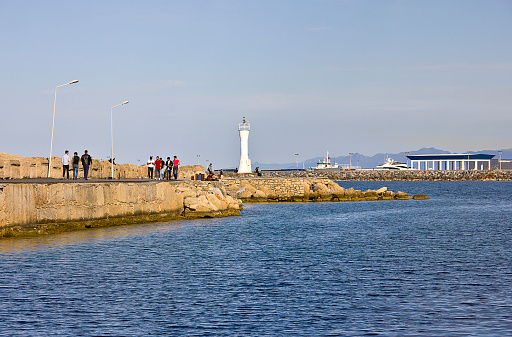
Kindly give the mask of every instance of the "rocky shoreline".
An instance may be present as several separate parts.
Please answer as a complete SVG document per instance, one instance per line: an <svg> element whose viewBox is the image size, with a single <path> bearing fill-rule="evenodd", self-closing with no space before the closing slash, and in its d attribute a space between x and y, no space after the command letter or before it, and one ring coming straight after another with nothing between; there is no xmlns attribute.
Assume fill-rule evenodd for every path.
<svg viewBox="0 0 512 337"><path fill-rule="evenodd" d="M293 202L332 202L429 199L424 195L411 196L401 191L390 191L385 187L365 191L341 188L334 180L377 180L381 181L400 180L426 180L495 179L512 180L508 172L484 171L459 171L449 172L450 176L438 171L412 171L408 172L388 171L314 172L298 171L264 171L262 178L252 174L228 174L219 181L208 181L194 180L200 172L204 178L205 167L197 165L180 167L178 181L138 179L146 174L146 166L124 165L115 165L114 180L108 180L111 173L110 163L94 160L90 170L93 181L71 181L58 179L62 174L59 157L52 160L52 178L46 178L48 160L44 158L28 158L0 153L0 237L40 235L71 230L136 223L239 215L244 203Z"/></svg>
<svg viewBox="0 0 512 337"><path fill-rule="evenodd" d="M304 171L263 171L262 177L273 177L277 178L294 177L305 177L309 178L320 177L324 177L336 181L512 181L512 170L458 170L454 171L436 170L421 171L419 170L401 171L385 170L355 170L353 171L318 171L314 172Z"/></svg>
<svg viewBox="0 0 512 337"><path fill-rule="evenodd" d="M351 189L345 189L330 179L326 178L275 178L245 177L243 178L229 178L222 180L226 187L226 192L234 197L239 199L246 203L275 202L335 202L358 201L397 200L422 199L429 199L429 196L419 195L411 196L404 192L400 191L395 192L383 187L377 190L370 190L364 191Z"/></svg>
<svg viewBox="0 0 512 337"><path fill-rule="evenodd" d="M384 187L377 190L366 190L344 189L328 178L272 178L241 177L237 178L225 178L220 181L200 181L194 180L168 181L150 181L130 182L112 181L85 183L76 182L26 183L0 183L0 237L41 235L79 229L182 219L207 218L240 215L244 203L295 202L333 202L428 199L427 196L417 195L413 197L402 191L393 192Z"/></svg>

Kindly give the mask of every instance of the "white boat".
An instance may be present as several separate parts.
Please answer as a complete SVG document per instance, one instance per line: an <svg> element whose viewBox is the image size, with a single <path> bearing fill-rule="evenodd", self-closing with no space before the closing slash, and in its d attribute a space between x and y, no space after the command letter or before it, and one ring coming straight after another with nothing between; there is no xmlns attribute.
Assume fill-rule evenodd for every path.
<svg viewBox="0 0 512 337"><path fill-rule="evenodd" d="M359 167L357 166L351 166L348 164L336 164L338 163L331 164L330 157L328 152L327 150L327 154L325 160L322 159L318 161L316 167L311 167L307 169L308 171L329 170L352 170L359 169Z"/></svg>
<svg viewBox="0 0 512 337"><path fill-rule="evenodd" d="M377 168L383 169L394 170L409 170L409 168L406 163L399 162L387 157L386 162L383 164L377 166Z"/></svg>

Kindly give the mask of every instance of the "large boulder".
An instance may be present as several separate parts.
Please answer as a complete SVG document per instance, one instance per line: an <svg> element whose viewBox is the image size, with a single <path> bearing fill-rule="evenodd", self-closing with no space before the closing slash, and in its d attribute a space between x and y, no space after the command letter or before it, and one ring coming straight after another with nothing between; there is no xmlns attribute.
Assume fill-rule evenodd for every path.
<svg viewBox="0 0 512 337"><path fill-rule="evenodd" d="M228 209L235 210L239 210L242 202L240 199L235 199L228 195L227 194L225 198L228 203Z"/></svg>
<svg viewBox="0 0 512 337"><path fill-rule="evenodd" d="M243 188L244 186L247 192L248 191L252 193L256 192L256 188L250 184L247 180L243 180L240 182L240 186Z"/></svg>
<svg viewBox="0 0 512 337"><path fill-rule="evenodd" d="M252 197L253 195L254 194L250 191L244 186L244 187L239 188L236 193L237 197L243 199L248 199Z"/></svg>
<svg viewBox="0 0 512 337"><path fill-rule="evenodd" d="M395 195L395 198L398 200L407 200L412 198L412 196L410 196L406 193L401 191L397 191Z"/></svg>
<svg viewBox="0 0 512 337"><path fill-rule="evenodd" d="M340 198L338 199L344 198L345 194L345 189L337 184L337 183L330 181L329 181L328 185L327 185L330 190L332 195L336 198Z"/></svg>
<svg viewBox="0 0 512 337"><path fill-rule="evenodd" d="M364 192L364 196L367 197L377 197L378 195L377 191L368 189L368 190Z"/></svg>
<svg viewBox="0 0 512 337"><path fill-rule="evenodd" d="M362 197L363 196L365 200L378 200L379 198L379 196L375 190L370 190L370 189L362 193Z"/></svg>
<svg viewBox="0 0 512 337"><path fill-rule="evenodd" d="M328 200L332 198L332 194L330 190L324 183L320 182L313 182L310 188L310 199L315 200Z"/></svg>
<svg viewBox="0 0 512 337"><path fill-rule="evenodd" d="M180 166L178 170L178 178L189 180L195 179L200 172L203 176L204 175L206 171L204 167L200 165L186 165L184 166Z"/></svg>
<svg viewBox="0 0 512 337"><path fill-rule="evenodd" d="M395 199L395 193L392 191L385 191L385 192L381 194L380 198L383 200L391 200Z"/></svg>
<svg viewBox="0 0 512 337"><path fill-rule="evenodd" d="M360 190L356 190L353 188L351 188L345 191L345 196L349 198L350 199L356 199L361 197L362 192Z"/></svg>
<svg viewBox="0 0 512 337"><path fill-rule="evenodd" d="M181 194L183 198L192 198L197 196L197 190L195 187L191 186L178 186L177 188L176 186L176 191L180 194Z"/></svg>
<svg viewBox="0 0 512 337"><path fill-rule="evenodd" d="M206 196L207 200L212 204L222 211L228 209L228 203L226 199L220 194L216 194L208 193Z"/></svg>
<svg viewBox="0 0 512 337"><path fill-rule="evenodd" d="M375 191L377 194L382 194L387 191L387 187L383 187Z"/></svg>
<svg viewBox="0 0 512 337"><path fill-rule="evenodd" d="M262 199L267 199L267 197L266 193L261 190L257 190L253 193L253 197L255 198Z"/></svg>
<svg viewBox="0 0 512 337"><path fill-rule="evenodd" d="M277 199L277 194L269 188L268 188L264 186L260 186L259 189L259 191L263 192L266 196L266 198L273 199Z"/></svg>
<svg viewBox="0 0 512 337"><path fill-rule="evenodd" d="M217 211L219 210L215 205L208 201L207 197L205 195L201 195L197 197L194 197L196 198L191 197L184 199L185 212L186 211L194 211L200 213L204 213L208 212Z"/></svg>

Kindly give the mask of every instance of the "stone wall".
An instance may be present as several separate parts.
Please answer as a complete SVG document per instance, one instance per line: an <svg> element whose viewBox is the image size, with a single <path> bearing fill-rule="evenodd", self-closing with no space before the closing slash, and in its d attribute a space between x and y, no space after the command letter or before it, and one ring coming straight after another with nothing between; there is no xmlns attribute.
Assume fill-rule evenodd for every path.
<svg viewBox="0 0 512 337"><path fill-rule="evenodd" d="M24 157L0 152L0 179L16 179L39 178L46 178L48 173L48 166L49 162L47 158L39 157ZM147 177L147 167L145 164L140 166L129 164L114 164L114 179L125 178L134 178ZM109 179L112 175L112 171L111 164L107 161L101 161L94 158L89 170L89 178L94 179ZM205 173L205 167L199 165L183 166L178 169L178 177L187 179L200 173ZM62 178L62 169L61 158L57 157L52 157L51 166L51 178ZM81 163L79 166L79 178L83 178L83 169ZM70 165L70 177L72 177L72 165Z"/></svg>
<svg viewBox="0 0 512 337"><path fill-rule="evenodd" d="M225 185L228 192L243 199L251 198L252 195L255 198L267 198L269 195L271 199L288 200L303 199L305 195L305 178L299 178L295 179L287 178L256 178L247 177L243 178L226 178L222 180Z"/></svg>
<svg viewBox="0 0 512 337"><path fill-rule="evenodd" d="M306 178L324 177L336 181L512 181L512 170L459 170L455 171L437 170L420 171L420 170L401 171L389 170L356 170L352 171L316 171L312 172L308 171L263 171L262 178L297 178L301 177ZM249 177L257 177L254 173Z"/></svg>
<svg viewBox="0 0 512 337"><path fill-rule="evenodd" d="M389 191L384 187L378 190L371 190L363 191L343 188L333 181L327 178L270 178L245 176L238 178L226 178L222 180L226 188L226 193L245 202L293 202L297 201L301 202L318 201L352 201L375 200L405 200L413 198L404 192L398 191L397 192ZM414 199L427 199L427 196L415 195Z"/></svg>
<svg viewBox="0 0 512 337"><path fill-rule="evenodd" d="M442 170L431 170L425 171L417 170L403 171L381 170L362 170L358 171L344 171L336 173L328 173L324 175L331 179L340 181L345 180L358 181L512 181L512 171L500 170L456 170L452 171Z"/></svg>
<svg viewBox="0 0 512 337"><path fill-rule="evenodd" d="M212 217L216 216L239 215L242 202L229 196L214 182L194 182L190 181L174 182L157 181L159 182L133 183L112 182L108 183L43 183L39 184L11 183L0 184L0 237L31 233L39 234L62 231L68 228L84 228L88 226L104 226L119 223L141 222L179 218Z"/></svg>
<svg viewBox="0 0 512 337"><path fill-rule="evenodd" d="M328 178L267 178L245 176L233 178L225 178L220 181L195 181L191 180L171 181L110 182L88 183L58 181L49 183L0 183L0 237L5 236L52 233L72 229L139 222L163 221L172 219L239 215L242 208L242 202L294 202L327 201L396 200L412 199L407 193L388 191L386 187L376 190L363 191L343 188ZM425 196L415 196L415 198L429 198Z"/></svg>

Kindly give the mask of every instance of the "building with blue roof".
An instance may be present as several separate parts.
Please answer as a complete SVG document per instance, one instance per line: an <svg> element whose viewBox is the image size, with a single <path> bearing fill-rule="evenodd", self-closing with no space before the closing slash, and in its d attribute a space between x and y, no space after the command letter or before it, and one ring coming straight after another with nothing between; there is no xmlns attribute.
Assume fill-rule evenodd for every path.
<svg viewBox="0 0 512 337"><path fill-rule="evenodd" d="M491 169L491 159L495 156L491 154L475 154L468 153L464 154L433 154L411 155L407 155L407 157L411 162L411 168L419 170L487 170Z"/></svg>

